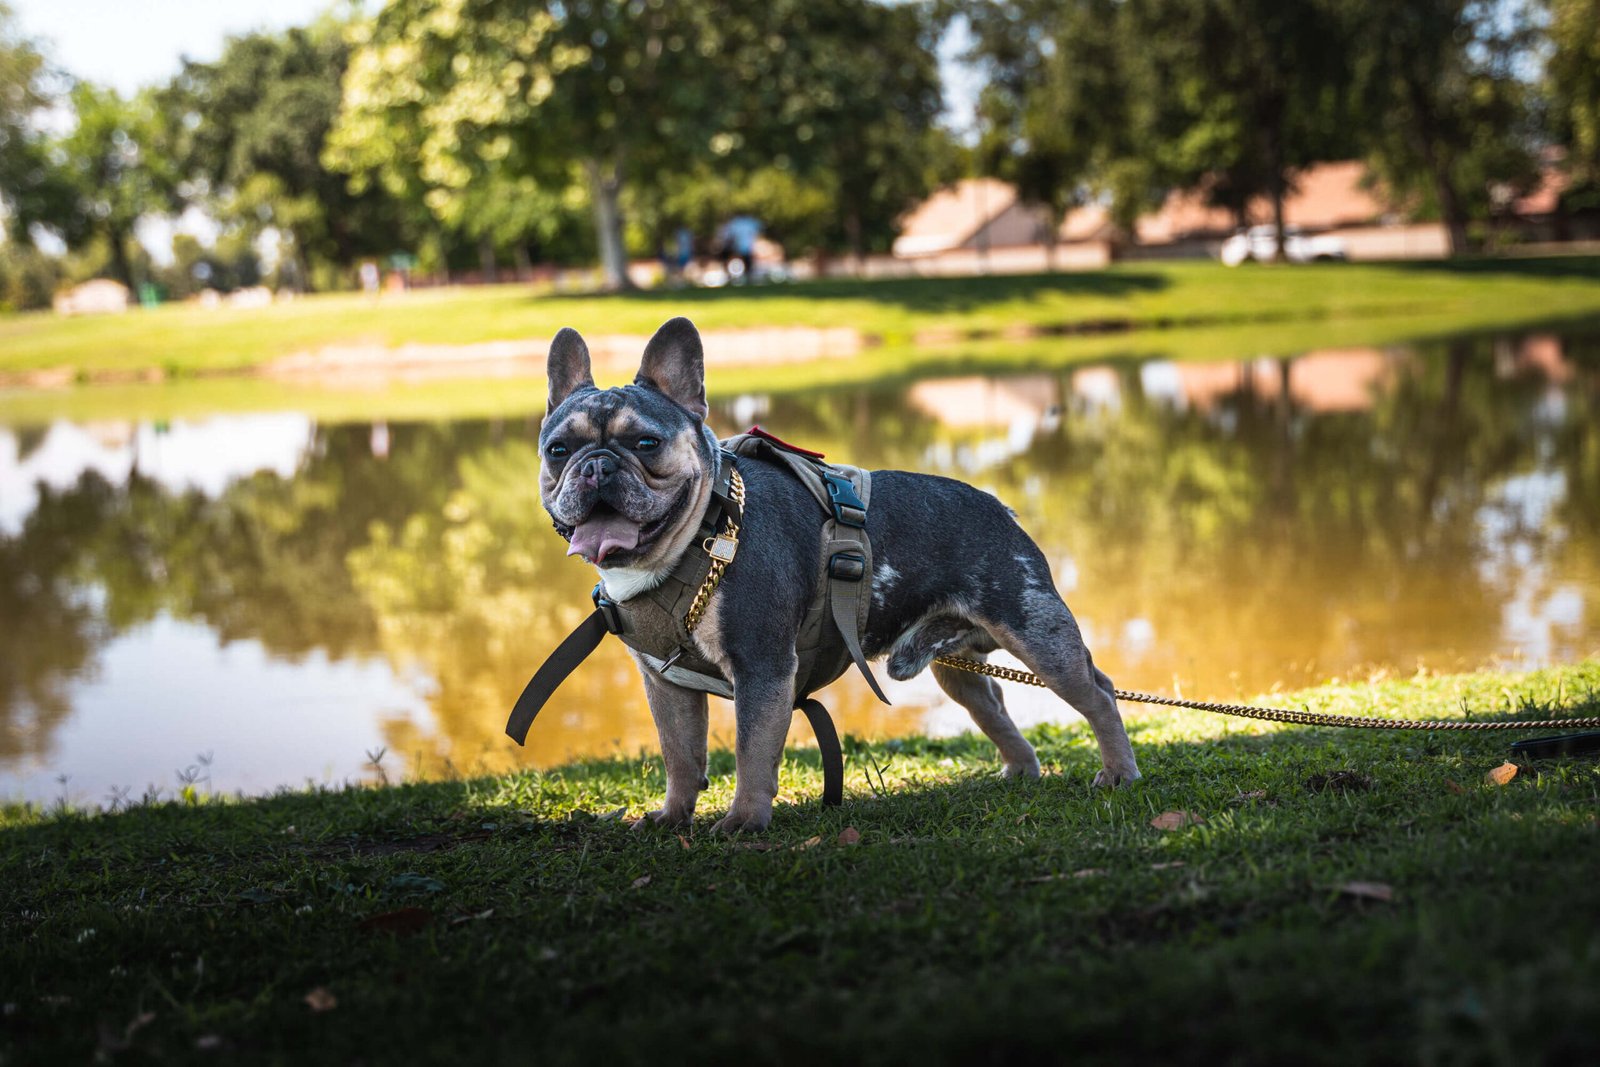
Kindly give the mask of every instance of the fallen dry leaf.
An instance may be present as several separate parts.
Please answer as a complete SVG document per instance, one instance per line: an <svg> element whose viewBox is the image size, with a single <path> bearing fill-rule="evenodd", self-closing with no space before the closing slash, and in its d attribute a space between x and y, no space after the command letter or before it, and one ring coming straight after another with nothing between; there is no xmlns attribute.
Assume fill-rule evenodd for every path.
<svg viewBox="0 0 1600 1067"><path fill-rule="evenodd" d="M1393 898L1393 887L1386 883L1362 881L1350 881L1338 887L1340 893L1349 896L1383 902L1391 902Z"/></svg>
<svg viewBox="0 0 1600 1067"><path fill-rule="evenodd" d="M1493 784L1503 786L1509 783L1518 773L1519 769L1516 764L1508 761L1488 772L1486 777Z"/></svg>
<svg viewBox="0 0 1600 1067"><path fill-rule="evenodd" d="M1445 781L1446 788L1453 794L1460 795L1466 792L1465 788L1453 780L1447 778Z"/></svg>
<svg viewBox="0 0 1600 1067"><path fill-rule="evenodd" d="M337 998L327 987L319 986L307 993L303 999L313 1012L320 1013L330 1011L336 1008L338 1003Z"/></svg>
<svg viewBox="0 0 1600 1067"><path fill-rule="evenodd" d="M837 838L837 844L844 846L851 846L856 845L860 842L861 836L859 831L852 826L846 828L840 832Z"/></svg>
<svg viewBox="0 0 1600 1067"><path fill-rule="evenodd" d="M801 851L809 849L821 844L822 840L821 836L814 836L801 843L793 846L793 850L797 851Z"/></svg>
<svg viewBox="0 0 1600 1067"><path fill-rule="evenodd" d="M1159 830L1168 831L1177 830L1189 825L1201 824L1205 822L1204 818L1183 810L1174 810L1165 812L1151 819L1149 825Z"/></svg>
<svg viewBox="0 0 1600 1067"><path fill-rule="evenodd" d="M636 889L643 888L652 882L652 876L648 875L644 875L634 880L631 884L631 888Z"/></svg>
<svg viewBox="0 0 1600 1067"><path fill-rule="evenodd" d="M691 846L689 840L682 834L677 834L676 836L684 850L690 850Z"/></svg>

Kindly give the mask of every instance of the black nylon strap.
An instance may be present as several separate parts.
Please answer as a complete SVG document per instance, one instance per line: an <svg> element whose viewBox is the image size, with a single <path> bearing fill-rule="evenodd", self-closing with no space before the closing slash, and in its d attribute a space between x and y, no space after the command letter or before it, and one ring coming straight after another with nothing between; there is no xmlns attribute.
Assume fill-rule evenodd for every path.
<svg viewBox="0 0 1600 1067"><path fill-rule="evenodd" d="M827 806L838 806L842 803L843 787L843 758L839 739L831 717L825 706L815 699L809 698L801 701L798 708L807 718L817 741L823 764L824 782L823 803Z"/></svg>
<svg viewBox="0 0 1600 1067"><path fill-rule="evenodd" d="M563 681L597 648L608 632L602 612L597 608L567 637L540 667L517 700L506 725L506 732L519 746L523 744L536 715Z"/></svg>

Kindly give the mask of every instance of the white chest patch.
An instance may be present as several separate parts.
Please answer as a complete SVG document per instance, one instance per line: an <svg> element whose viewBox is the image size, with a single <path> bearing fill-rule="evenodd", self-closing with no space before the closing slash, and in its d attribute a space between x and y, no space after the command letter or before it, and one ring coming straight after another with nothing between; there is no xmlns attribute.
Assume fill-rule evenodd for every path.
<svg viewBox="0 0 1600 1067"><path fill-rule="evenodd" d="M671 570L658 571L621 567L614 567L600 571L608 595L613 601L624 602L638 595L651 590L662 583Z"/></svg>

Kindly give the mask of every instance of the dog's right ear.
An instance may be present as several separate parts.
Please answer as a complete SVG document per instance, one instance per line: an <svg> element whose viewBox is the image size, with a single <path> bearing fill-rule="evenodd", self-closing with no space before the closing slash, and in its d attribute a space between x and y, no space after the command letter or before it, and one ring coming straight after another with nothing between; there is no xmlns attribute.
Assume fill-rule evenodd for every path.
<svg viewBox="0 0 1600 1067"><path fill-rule="evenodd" d="M551 342L547 364L548 394L548 410L552 411L573 393L585 388L594 388L589 350L579 333L571 328L562 328Z"/></svg>

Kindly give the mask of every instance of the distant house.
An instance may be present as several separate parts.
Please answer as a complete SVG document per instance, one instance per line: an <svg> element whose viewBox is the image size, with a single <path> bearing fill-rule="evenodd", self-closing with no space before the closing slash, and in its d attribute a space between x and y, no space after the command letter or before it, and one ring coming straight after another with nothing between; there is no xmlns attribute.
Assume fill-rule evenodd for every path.
<svg viewBox="0 0 1600 1067"><path fill-rule="evenodd" d="M1231 211L1208 205L1203 189L1172 190L1160 206L1137 219L1132 235L1118 232L1104 204L1090 204L1068 212L1051 245L1048 212L1023 202L1012 184L992 178L966 179L939 190L905 216L891 255L829 265L827 272L870 276L949 275L1094 268L1118 259L1213 258L1242 221ZM1448 236L1440 222L1410 222L1391 203L1365 163L1353 160L1318 164L1296 174L1284 202L1285 224L1307 234L1335 234L1351 260L1442 258L1449 254ZM1566 218L1557 208L1567 180L1556 158L1548 158L1540 184L1512 204L1503 223L1524 240L1573 240L1600 236L1600 218ZM1271 200L1261 196L1248 204L1243 222L1253 227L1272 223Z"/></svg>
<svg viewBox="0 0 1600 1067"><path fill-rule="evenodd" d="M997 178L965 179L936 192L902 220L901 233L892 247L895 257L914 258L958 251L973 251L1041 244L1048 235L1049 220L1042 210L1022 203L1014 186Z"/></svg>
<svg viewBox="0 0 1600 1067"><path fill-rule="evenodd" d="M131 304L131 294L127 287L118 282L108 279L94 279L57 294L52 302L56 314L71 315L119 313L127 311Z"/></svg>

